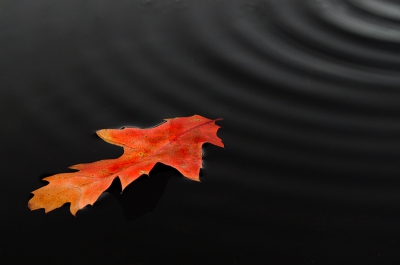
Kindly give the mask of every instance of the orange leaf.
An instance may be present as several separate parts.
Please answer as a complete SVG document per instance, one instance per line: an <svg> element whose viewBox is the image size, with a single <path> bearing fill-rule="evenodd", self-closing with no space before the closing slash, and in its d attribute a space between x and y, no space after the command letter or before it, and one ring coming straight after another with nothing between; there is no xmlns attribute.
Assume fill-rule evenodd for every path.
<svg viewBox="0 0 400 265"><path fill-rule="evenodd" d="M217 137L216 133L219 128L214 122L222 119L211 120L198 115L189 117L182 117L170 119L165 118L166 122L156 127L145 129L134 128L114 129L104 129L96 132L104 140L112 144L123 147L124 151L123 155L115 159L102 160L91 163L74 165L69 168L79 170L71 173L62 173L44 178L50 184L32 192L34 195L28 203L28 207L32 210L44 208L46 213L60 207L64 204L70 202L70 210L73 215L88 204L92 205L98 198L111 184L116 177L120 178L123 189L143 174L148 175L155 164L159 162L175 168L186 177L199 182L199 172L202 165L202 145L207 142L220 147L224 147L221 139Z"/></svg>

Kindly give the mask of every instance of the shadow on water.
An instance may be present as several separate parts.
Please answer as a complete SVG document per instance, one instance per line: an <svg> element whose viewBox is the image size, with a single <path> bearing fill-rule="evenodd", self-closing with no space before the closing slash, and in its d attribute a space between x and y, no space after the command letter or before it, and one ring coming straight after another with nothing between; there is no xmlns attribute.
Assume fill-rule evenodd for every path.
<svg viewBox="0 0 400 265"><path fill-rule="evenodd" d="M128 221L133 221L147 213L154 210L159 201L163 195L166 188L167 184L171 177L181 174L176 170L170 167L161 164L157 164L151 171L149 176L145 175L142 176L126 187L125 189L121 194L121 184L119 178L115 179L110 187L107 191L113 195L118 200L122 207L125 216Z"/></svg>

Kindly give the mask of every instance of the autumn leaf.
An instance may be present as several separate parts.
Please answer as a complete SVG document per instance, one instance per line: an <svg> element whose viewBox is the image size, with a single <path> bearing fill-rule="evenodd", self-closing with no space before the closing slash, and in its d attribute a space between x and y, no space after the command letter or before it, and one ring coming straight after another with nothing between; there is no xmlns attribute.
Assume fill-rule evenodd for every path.
<svg viewBox="0 0 400 265"><path fill-rule="evenodd" d="M202 145L207 142L223 148L224 146L221 140L216 134L220 127L214 122L222 119L211 120L198 115L188 117L181 117L170 119L165 119L166 122L152 128L146 129L133 128L113 129L105 129L97 131L98 136L107 142L123 147L124 152L119 158L96 161L97 162L74 165L69 168L79 170L71 173L62 173L44 178L49 184L32 192L34 195L27 204L32 211L43 207L46 213L60 207L67 202L71 203L70 210L73 215L88 204L93 205L98 198L111 184L114 178L119 177L123 189L142 175L149 173L156 163L161 163L175 168L184 176L192 180L199 181L199 172L202 165Z"/></svg>

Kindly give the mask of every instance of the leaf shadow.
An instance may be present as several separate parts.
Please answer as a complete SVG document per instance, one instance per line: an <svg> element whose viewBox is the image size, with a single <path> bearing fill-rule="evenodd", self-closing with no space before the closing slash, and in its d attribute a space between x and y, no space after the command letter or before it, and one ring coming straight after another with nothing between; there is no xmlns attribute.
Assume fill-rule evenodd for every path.
<svg viewBox="0 0 400 265"><path fill-rule="evenodd" d="M181 175L176 169L157 163L148 175L143 175L125 188L125 189L121 194L121 184L119 178L115 179L110 187L106 190L118 200L122 207L125 217L129 221L133 221L147 213L153 211L161 198L171 177Z"/></svg>

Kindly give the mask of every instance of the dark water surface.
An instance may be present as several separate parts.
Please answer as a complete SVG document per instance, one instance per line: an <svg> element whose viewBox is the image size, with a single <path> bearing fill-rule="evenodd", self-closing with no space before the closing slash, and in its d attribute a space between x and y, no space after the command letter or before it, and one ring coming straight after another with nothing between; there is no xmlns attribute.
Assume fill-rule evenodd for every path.
<svg viewBox="0 0 400 265"><path fill-rule="evenodd" d="M246 0L40 1L0 1L0 111L2 126L0 138L2 163L1 200L0 261L15 264L27 261L33 264L222 264L400 264L400 5L398 1L348 0ZM125 126L150 127L161 123L163 118L194 115L199 114L209 118L223 118L218 135L225 141L225 150L208 144L204 146L204 166L199 183L185 179L174 169L158 164L148 178L141 178L121 194L118 181L92 206L78 212L77 217L70 215L68 205L47 214L42 210L32 212L27 208L30 192L44 185L42 177L66 171L69 165L117 157L123 152L121 148L107 144L95 136L95 130Z"/></svg>

